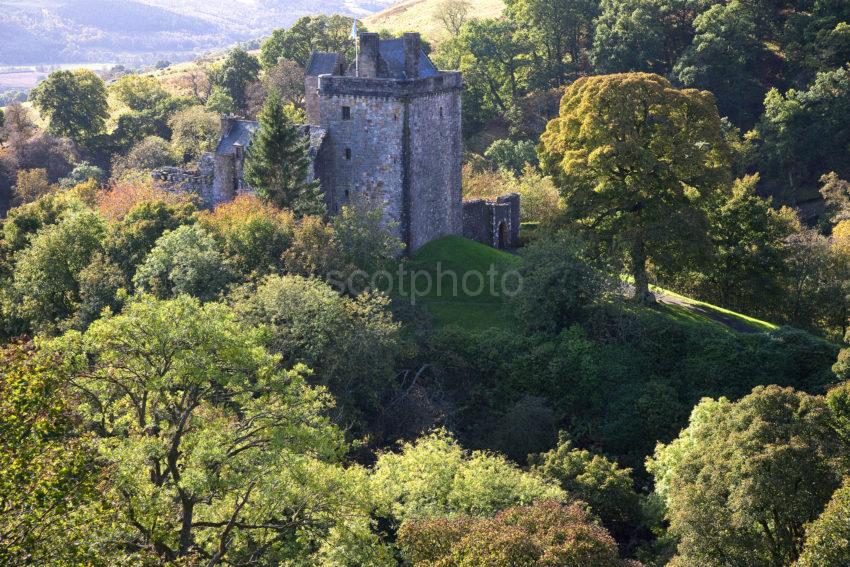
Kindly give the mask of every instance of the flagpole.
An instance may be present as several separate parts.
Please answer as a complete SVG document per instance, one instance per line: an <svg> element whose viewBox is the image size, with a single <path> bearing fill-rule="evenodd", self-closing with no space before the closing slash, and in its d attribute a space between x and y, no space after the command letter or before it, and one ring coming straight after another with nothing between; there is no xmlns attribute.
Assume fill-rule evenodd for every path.
<svg viewBox="0 0 850 567"><path fill-rule="evenodd" d="M355 76L359 79L359 37L357 31L357 21L356 16L353 18L352 33L351 31L352 38L355 43Z"/></svg>

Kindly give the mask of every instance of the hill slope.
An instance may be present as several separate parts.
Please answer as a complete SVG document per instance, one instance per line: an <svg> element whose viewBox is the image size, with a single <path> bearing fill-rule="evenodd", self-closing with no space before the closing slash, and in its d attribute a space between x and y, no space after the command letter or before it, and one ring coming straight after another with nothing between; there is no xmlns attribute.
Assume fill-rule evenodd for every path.
<svg viewBox="0 0 850 567"><path fill-rule="evenodd" d="M407 264L407 279L401 289L401 295L425 306L439 325L455 325L472 330L481 330L493 327L509 328L513 325L507 297L486 293L468 293L462 285L464 274L471 272L486 274L494 268L494 282L500 282L503 274L522 266L522 258L460 237L444 237L422 247ZM656 288L659 304L652 310L657 316L675 320L684 324L742 333L756 333L777 330L776 325ZM459 294L453 292L454 280L449 272L457 273ZM468 287L474 291L478 284L478 278L470 277ZM438 274L443 274L441 286L437 286ZM490 276L486 276L486 287Z"/></svg>
<svg viewBox="0 0 850 567"><path fill-rule="evenodd" d="M422 34L424 38L430 41L439 41L445 37L446 31L437 16L441 3L445 0L403 0L381 11L366 18L364 22L370 30L380 31L384 30L397 34L408 31L416 31ZM469 16L477 19L496 18L502 15L505 7L503 0L468 0L470 7Z"/></svg>
<svg viewBox="0 0 850 567"><path fill-rule="evenodd" d="M375 12L387 6L391 0L228 0L0 0L0 65L18 65L92 62L152 62L157 59L189 58L195 53L265 36L275 29L288 26L301 16L322 13L339 13L362 16Z"/></svg>

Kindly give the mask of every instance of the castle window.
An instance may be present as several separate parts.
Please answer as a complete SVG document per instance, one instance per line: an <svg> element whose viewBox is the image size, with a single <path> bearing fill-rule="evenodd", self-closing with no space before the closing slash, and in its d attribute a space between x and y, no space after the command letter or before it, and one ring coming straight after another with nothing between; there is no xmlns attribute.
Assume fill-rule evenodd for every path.
<svg viewBox="0 0 850 567"><path fill-rule="evenodd" d="M346 148L345 151L345 159L347 160L351 160L351 154L352 156L351 150L350 148Z"/></svg>
<svg viewBox="0 0 850 567"><path fill-rule="evenodd" d="M342 119L345 120L350 120L351 118L351 108L348 106L342 106Z"/></svg>
<svg viewBox="0 0 850 567"><path fill-rule="evenodd" d="M439 110L439 114L440 118L442 118L444 114L443 111L443 107L440 107Z"/></svg>

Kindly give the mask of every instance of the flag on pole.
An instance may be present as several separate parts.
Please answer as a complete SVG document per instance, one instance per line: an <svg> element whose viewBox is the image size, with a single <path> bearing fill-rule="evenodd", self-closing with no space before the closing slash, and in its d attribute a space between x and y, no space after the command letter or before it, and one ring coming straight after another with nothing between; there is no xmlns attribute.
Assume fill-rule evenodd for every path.
<svg viewBox="0 0 850 567"><path fill-rule="evenodd" d="M353 17L353 22L351 32L351 36L350 34L351 39L356 40L358 37L357 23L357 19Z"/></svg>

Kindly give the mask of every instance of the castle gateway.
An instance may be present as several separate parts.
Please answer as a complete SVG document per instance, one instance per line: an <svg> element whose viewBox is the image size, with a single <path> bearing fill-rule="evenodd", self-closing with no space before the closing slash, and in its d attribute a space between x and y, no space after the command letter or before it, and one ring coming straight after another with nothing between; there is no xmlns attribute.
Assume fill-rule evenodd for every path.
<svg viewBox="0 0 850 567"><path fill-rule="evenodd" d="M308 125L301 126L304 135L310 139L310 152L313 159L312 177L320 180L329 214L335 214L354 198L382 202L387 223L410 253L432 240L447 235L467 235L490 245L508 248L517 246L519 225L518 198L488 207L467 207L462 201L461 72L438 70L422 49L419 34L409 33L398 39L383 40L375 33L361 33L357 60L349 65L339 53L313 52L305 73L305 101ZM232 199L238 194L252 191L241 176L246 152L258 123L225 116L219 143L214 153L203 157L194 172L169 168L154 171L154 177L164 183L197 191L209 207ZM509 202L514 214L493 215ZM476 230L464 228L474 222Z"/></svg>

